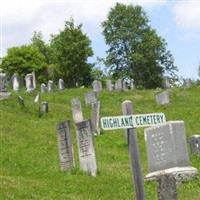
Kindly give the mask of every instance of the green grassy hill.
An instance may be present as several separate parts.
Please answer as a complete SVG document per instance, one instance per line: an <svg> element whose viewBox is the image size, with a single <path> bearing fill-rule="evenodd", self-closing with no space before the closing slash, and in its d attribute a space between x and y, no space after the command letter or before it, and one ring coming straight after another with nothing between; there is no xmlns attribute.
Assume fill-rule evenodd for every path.
<svg viewBox="0 0 200 200"><path fill-rule="evenodd" d="M58 122L69 119L72 120L71 107L71 99L75 97L79 97L82 103L82 107L85 119L90 118L90 106L86 106L84 102L84 94L90 89L68 89L63 92L56 92L49 94L42 94L42 100L49 101L49 113L39 118L38 115L38 106L34 102L34 98L37 94L28 94L21 92L18 94L12 93L12 95L8 100L0 101L0 111L1 115L0 132L0 162L0 199L10 199L61 200L115 200L126 200L133 199L134 193L132 183L127 144L125 143L124 134L124 130L110 131L102 131L102 135L95 137L95 146L98 169L98 174L96 178L88 176L79 170L79 166L74 123L72 127L72 137L74 145L76 168L70 173L66 173L60 172L56 132L55 127ZM193 87L188 89L178 88L173 89L171 93L171 103L167 106L162 106L156 105L154 97L155 90L140 90L125 92L115 92L111 93L104 91L100 94L101 108L101 116L122 115L121 104L124 100L131 100L134 104L134 110L137 114L156 112L161 112L165 113L167 120L185 120L187 138L194 134L200 134L200 88ZM178 196L180 200L200 200L200 175L198 178L190 182L183 184L178 190ZM148 170L143 128L137 129L143 175L147 175ZM156 183L145 182L145 191L147 199L152 200L156 199ZM200 171L200 157L190 155L191 164ZM25 108L21 108L17 100L18 95L23 96L25 101Z"/></svg>

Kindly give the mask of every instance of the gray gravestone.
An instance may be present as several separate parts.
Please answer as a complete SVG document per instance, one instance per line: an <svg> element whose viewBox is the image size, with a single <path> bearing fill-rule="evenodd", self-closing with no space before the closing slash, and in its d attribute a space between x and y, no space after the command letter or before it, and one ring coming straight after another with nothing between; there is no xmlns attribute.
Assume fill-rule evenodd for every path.
<svg viewBox="0 0 200 200"><path fill-rule="evenodd" d="M1 73L0 71L0 100L7 99L10 95L11 94L7 91L6 84L6 74L5 73Z"/></svg>
<svg viewBox="0 0 200 200"><path fill-rule="evenodd" d="M92 104L97 102L98 101L97 98L97 92L91 91L92 92L87 92L85 95L85 103L88 104Z"/></svg>
<svg viewBox="0 0 200 200"><path fill-rule="evenodd" d="M167 91L166 91L156 94L156 100L157 104L162 105L169 104L170 103L169 92Z"/></svg>
<svg viewBox="0 0 200 200"><path fill-rule="evenodd" d="M73 98L71 102L72 108L72 114L74 122L77 123L83 121L83 116L81 107L81 103L79 99L77 98Z"/></svg>
<svg viewBox="0 0 200 200"><path fill-rule="evenodd" d="M92 176L96 176L97 172L97 168L96 161L95 152L93 142L93 137L91 125L91 121L89 120L85 121L84 121L77 123L76 124L77 130L77 134L78 150L79 154L80 168L84 171L92 175Z"/></svg>
<svg viewBox="0 0 200 200"><path fill-rule="evenodd" d="M100 101L97 102L92 104L92 111L91 115L92 129L93 134L98 135L100 134L100 128L99 124L100 120Z"/></svg>
<svg viewBox="0 0 200 200"><path fill-rule="evenodd" d="M101 81L95 80L94 80L92 84L93 90L94 92L98 92L99 93L102 89L102 85Z"/></svg>
<svg viewBox="0 0 200 200"><path fill-rule="evenodd" d="M20 89L20 83L19 76L15 73L12 77L12 87L14 91L18 92Z"/></svg>
<svg viewBox="0 0 200 200"><path fill-rule="evenodd" d="M176 167L182 167L189 166L189 160L186 143L185 132L184 122L182 121L170 121L172 122L167 122L166 124L153 127L152 127L145 129L145 141L146 143L148 160L149 172L152 172L166 169Z"/></svg>
<svg viewBox="0 0 200 200"><path fill-rule="evenodd" d="M41 85L41 93L45 93L47 90L47 88L45 84L43 82Z"/></svg>
<svg viewBox="0 0 200 200"><path fill-rule="evenodd" d="M26 87L27 91L26 89L27 92L32 92L34 89L33 80L33 76L31 72L29 75L28 73L25 77Z"/></svg>
<svg viewBox="0 0 200 200"><path fill-rule="evenodd" d="M33 86L35 90L36 88L36 78L35 71L32 72L33 80Z"/></svg>
<svg viewBox="0 0 200 200"><path fill-rule="evenodd" d="M65 89L64 84L64 83L63 79L59 79L58 85L58 89L61 91L63 91Z"/></svg>
<svg viewBox="0 0 200 200"><path fill-rule="evenodd" d="M71 170L74 166L75 165L74 162L73 145L72 144L70 132L70 121L68 120L69 121L65 121L58 124L57 125L56 130L57 128L57 133L58 145L59 153L60 163L61 171L64 171Z"/></svg>
<svg viewBox="0 0 200 200"><path fill-rule="evenodd" d="M45 101L41 103L40 108L40 113L48 113L49 110L48 103L49 102Z"/></svg>
<svg viewBox="0 0 200 200"><path fill-rule="evenodd" d="M192 154L197 154L198 155L199 154L200 156L200 135L193 135L190 139L190 146Z"/></svg>
<svg viewBox="0 0 200 200"><path fill-rule="evenodd" d="M122 79L118 79L117 81L116 79L115 86L115 90L118 91L122 91L123 87L123 83Z"/></svg>
<svg viewBox="0 0 200 200"><path fill-rule="evenodd" d="M106 80L106 87L108 91L112 91L113 90L112 81L110 80Z"/></svg>
<svg viewBox="0 0 200 200"><path fill-rule="evenodd" d="M47 86L47 88L48 92L52 92L53 90L53 81L51 80L49 80Z"/></svg>

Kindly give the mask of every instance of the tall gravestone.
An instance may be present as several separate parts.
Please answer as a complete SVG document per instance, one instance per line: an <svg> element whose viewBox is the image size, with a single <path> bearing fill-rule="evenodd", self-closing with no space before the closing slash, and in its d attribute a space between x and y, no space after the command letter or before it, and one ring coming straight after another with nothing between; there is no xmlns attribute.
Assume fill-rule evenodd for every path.
<svg viewBox="0 0 200 200"><path fill-rule="evenodd" d="M41 89L41 93L45 93L47 90L47 88L45 84L43 83L42 82L40 89Z"/></svg>
<svg viewBox="0 0 200 200"><path fill-rule="evenodd" d="M35 90L36 88L36 78L35 71L32 72L33 80L33 86Z"/></svg>
<svg viewBox="0 0 200 200"><path fill-rule="evenodd" d="M86 120L78 123L76 123L77 131L76 130L77 136L78 149L79 155L80 167L83 171L88 173L93 176L96 176L97 172L97 168L95 152L94 148L93 139L92 129L91 122L90 120Z"/></svg>
<svg viewBox="0 0 200 200"><path fill-rule="evenodd" d="M87 92L85 95L85 103L90 105L97 102L98 101L97 98L97 92L91 91L92 92Z"/></svg>
<svg viewBox="0 0 200 200"><path fill-rule="evenodd" d="M106 80L106 87L108 91L112 91L113 89L112 85L112 81L110 80Z"/></svg>
<svg viewBox="0 0 200 200"><path fill-rule="evenodd" d="M200 155L200 135L193 135L190 139L190 146L192 154Z"/></svg>
<svg viewBox="0 0 200 200"><path fill-rule="evenodd" d="M63 79L59 79L58 84L58 88L61 92L62 91L65 89L64 84L64 83Z"/></svg>
<svg viewBox="0 0 200 200"><path fill-rule="evenodd" d="M47 86L47 88L48 92L52 92L53 90L53 81L51 80L49 80Z"/></svg>
<svg viewBox="0 0 200 200"><path fill-rule="evenodd" d="M70 120L62 122L56 125L57 132L57 136L58 144L59 153L60 163L61 171L67 171L72 169L75 165L74 160L73 145L71 140L70 129Z"/></svg>
<svg viewBox="0 0 200 200"><path fill-rule="evenodd" d="M12 87L14 91L18 92L20 89L20 83L19 76L15 73L12 77Z"/></svg>
<svg viewBox="0 0 200 200"><path fill-rule="evenodd" d="M26 87L27 91L26 89L27 92L32 92L34 89L33 81L33 77L32 73L27 74L25 77Z"/></svg>
<svg viewBox="0 0 200 200"><path fill-rule="evenodd" d="M100 101L98 101L94 103L93 102L92 107L91 119L92 125L92 130L93 134L98 135L100 134L100 128L99 124L100 120Z"/></svg>
<svg viewBox="0 0 200 200"><path fill-rule="evenodd" d="M81 103L79 99L80 98L73 98L71 102L72 108L72 114L74 122L77 123L83 121L83 116L82 112Z"/></svg>
<svg viewBox="0 0 200 200"><path fill-rule="evenodd" d="M1 73L0 71L0 100L2 100L7 98L11 95L10 94L7 90L6 85L6 74L5 73Z"/></svg>
<svg viewBox="0 0 200 200"><path fill-rule="evenodd" d="M117 81L116 79L115 86L115 90L118 91L122 91L123 89L123 83L122 79L118 79Z"/></svg>
<svg viewBox="0 0 200 200"><path fill-rule="evenodd" d="M101 81L95 80L94 80L92 84L93 90L94 92L98 92L99 93L102 89L102 85Z"/></svg>
<svg viewBox="0 0 200 200"><path fill-rule="evenodd" d="M155 97L156 97L156 100L157 104L162 105L169 104L170 103L169 92L167 91L163 91L165 92L157 93Z"/></svg>

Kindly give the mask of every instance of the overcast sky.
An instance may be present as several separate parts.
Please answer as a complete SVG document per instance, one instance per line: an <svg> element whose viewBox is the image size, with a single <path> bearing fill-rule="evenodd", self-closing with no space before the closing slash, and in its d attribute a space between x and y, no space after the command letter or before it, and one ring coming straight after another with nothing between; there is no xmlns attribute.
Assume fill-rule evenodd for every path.
<svg viewBox="0 0 200 200"><path fill-rule="evenodd" d="M100 57L105 57L106 46L102 35L101 22L105 20L110 8L115 5L116 2L138 4L142 5L149 17L151 26L156 29L158 34L164 38L165 38L168 44L167 49L170 50L174 57L179 70L179 74L187 78L191 78L195 79L198 77L197 72L198 66L200 63L200 0L181 0L177 1L169 0L141 0L129 1L99 0L75 0L71 1L65 0L60 1L56 0L0 0L1 26L1 46L0 57L5 56L8 48L29 43L32 36L33 31L42 31L45 40L48 41L50 37L50 34L57 34L64 26L64 21L72 17L74 18L76 24L83 23L83 31L88 35L92 42L92 47L94 51L94 56L89 61L95 61L97 56Z"/></svg>

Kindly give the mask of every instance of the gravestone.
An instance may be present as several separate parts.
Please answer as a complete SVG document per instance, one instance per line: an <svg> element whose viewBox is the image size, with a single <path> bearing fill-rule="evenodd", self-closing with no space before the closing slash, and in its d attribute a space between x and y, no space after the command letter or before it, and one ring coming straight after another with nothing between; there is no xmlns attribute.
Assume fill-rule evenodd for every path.
<svg viewBox="0 0 200 200"><path fill-rule="evenodd" d="M92 126L92 133L96 135L99 135L100 133L100 128L99 124L100 120L100 101L93 103L92 106L91 118Z"/></svg>
<svg viewBox="0 0 200 200"><path fill-rule="evenodd" d="M38 93L35 98L34 101L36 103L40 102L40 94Z"/></svg>
<svg viewBox="0 0 200 200"><path fill-rule="evenodd" d="M96 176L97 172L96 158L95 153L93 142L93 138L91 121L90 120L86 120L78 123L76 123L77 131L76 129L77 137L78 149L79 155L80 167L83 171L88 173L92 175L92 176Z"/></svg>
<svg viewBox="0 0 200 200"><path fill-rule="evenodd" d="M52 92L53 90L53 81L51 80L49 80L47 86L47 88L48 92Z"/></svg>
<svg viewBox="0 0 200 200"><path fill-rule="evenodd" d="M106 80L106 87L108 91L112 91L113 90L112 81L110 80Z"/></svg>
<svg viewBox="0 0 200 200"><path fill-rule="evenodd" d="M87 92L85 95L85 103L90 105L97 102L98 101L97 98L97 92L91 91L92 92Z"/></svg>
<svg viewBox="0 0 200 200"><path fill-rule="evenodd" d="M36 78L35 71L32 72L33 80L33 86L35 90L36 88Z"/></svg>
<svg viewBox="0 0 200 200"><path fill-rule="evenodd" d="M47 88L45 84L43 82L41 85L41 93L45 93L47 90Z"/></svg>
<svg viewBox="0 0 200 200"><path fill-rule="evenodd" d="M58 89L61 91L63 91L65 89L64 84L64 83L63 79L59 79L58 85Z"/></svg>
<svg viewBox="0 0 200 200"><path fill-rule="evenodd" d="M7 99L10 95L11 94L7 91L6 84L6 74L5 73L1 73L0 71L0 100Z"/></svg>
<svg viewBox="0 0 200 200"><path fill-rule="evenodd" d="M23 97L19 96L18 97L18 102L21 107L24 107L25 106Z"/></svg>
<svg viewBox="0 0 200 200"><path fill-rule="evenodd" d="M170 103L169 92L167 91L166 91L156 94L156 100L157 104L162 105L169 104Z"/></svg>
<svg viewBox="0 0 200 200"><path fill-rule="evenodd" d="M118 91L122 91L123 87L123 84L122 79L118 79L117 81L116 79L115 86L115 90Z"/></svg>
<svg viewBox="0 0 200 200"><path fill-rule="evenodd" d="M193 135L190 139L190 146L192 154L200 155L200 135Z"/></svg>
<svg viewBox="0 0 200 200"><path fill-rule="evenodd" d="M33 77L32 73L27 74L25 77L26 87L27 91L26 89L27 92L32 92L34 89L33 81Z"/></svg>
<svg viewBox="0 0 200 200"><path fill-rule="evenodd" d="M12 79L12 87L14 91L18 92L20 89L20 82L19 77L16 73L12 76L11 81Z"/></svg>
<svg viewBox="0 0 200 200"><path fill-rule="evenodd" d="M133 90L135 89L134 82L134 80L132 78L130 81L130 89Z"/></svg>
<svg viewBox="0 0 200 200"><path fill-rule="evenodd" d="M43 101L40 106L40 111L41 115L43 113L48 113L49 110L48 103L47 101Z"/></svg>
<svg viewBox="0 0 200 200"><path fill-rule="evenodd" d="M74 122L77 123L83 121L83 116L81 107L81 103L79 99L80 98L73 98L71 102L72 108L72 114Z"/></svg>
<svg viewBox="0 0 200 200"><path fill-rule="evenodd" d="M74 160L73 145L71 140L70 129L70 120L62 122L56 125L57 132L57 136L58 144L59 153L60 163L61 171L65 171L70 170L75 166Z"/></svg>
<svg viewBox="0 0 200 200"><path fill-rule="evenodd" d="M102 89L102 85L101 81L95 80L94 80L92 84L93 90L95 92L99 93Z"/></svg>

